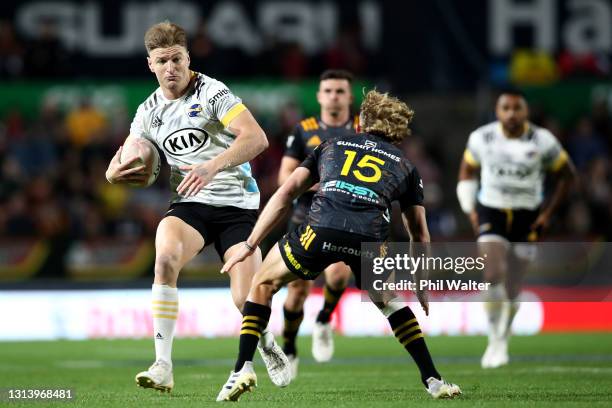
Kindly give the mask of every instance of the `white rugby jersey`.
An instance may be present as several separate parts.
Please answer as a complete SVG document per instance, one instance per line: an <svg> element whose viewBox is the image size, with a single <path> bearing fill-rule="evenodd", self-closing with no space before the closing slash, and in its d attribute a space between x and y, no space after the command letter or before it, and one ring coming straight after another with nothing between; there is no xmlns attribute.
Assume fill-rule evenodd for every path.
<svg viewBox="0 0 612 408"><path fill-rule="evenodd" d="M167 161L171 168L170 184L172 195L171 202L197 202L217 206L233 206L246 209L259 209L259 191L248 162L219 172L210 183L194 196L187 198L179 195L175 190L188 172L179 169L178 166L199 164L212 159L227 149L236 137L227 127L231 120L246 109L242 102L221 82L200 73L191 72L194 77L186 94L175 100L166 99L160 87L139 106L130 128L130 135L149 139L156 144L165 155Z"/></svg>
<svg viewBox="0 0 612 408"><path fill-rule="evenodd" d="M470 135L464 155L466 162L475 167L481 167L480 188L478 194L478 200L482 205L498 209L535 209L543 202L543 192L545 173L549 171L556 171L561 168L568 158L567 154L553 134L546 129L537 127L531 124L526 125L525 133L520 138L509 138L504 135L501 123L497 121L478 128Z"/></svg>

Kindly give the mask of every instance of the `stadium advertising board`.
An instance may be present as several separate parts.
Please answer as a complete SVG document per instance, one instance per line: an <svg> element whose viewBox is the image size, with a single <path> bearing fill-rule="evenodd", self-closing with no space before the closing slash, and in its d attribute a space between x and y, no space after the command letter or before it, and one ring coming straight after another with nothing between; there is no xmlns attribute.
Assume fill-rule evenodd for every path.
<svg viewBox="0 0 612 408"><path fill-rule="evenodd" d="M4 329L0 334L0 340L36 340L114 338L149 338L153 331L149 305L150 290L135 290L13 291L4 293L0 300L0 308L14 310L4 318ZM527 288L523 295L524 301L513 324L513 332L522 336L553 331L611 331L612 302L600 303L588 303L541 302L541 289ZM241 316L234 307L228 289L185 289L181 289L181 304L176 328L178 337L233 337L239 334L241 323ZM432 302L429 318L425 318L415 299L409 302L420 321L424 331L430 335L486 334L486 317L482 303L475 301L462 303L437 301ZM391 332L388 323L372 304L363 302L360 292L352 290L343 297L339 304L332 321L339 333L348 336L386 336ZM305 318L299 334L310 335L316 315L323 301L321 290L310 295L305 304ZM270 329L278 335L282 329L282 305L286 296L284 288L274 299Z"/></svg>
<svg viewBox="0 0 612 408"><path fill-rule="evenodd" d="M559 53L604 55L608 57L612 54L612 34L609 22L612 18L612 5L606 0L577 1L573 0L481 0L463 3L448 1L420 2L379 2L368 0L353 2L327 2L303 1L298 4L274 1L239 2L222 0L206 2L102 1L81 2L73 1L52 2L11 0L5 3L0 16L13 21L18 34L25 39L37 38L42 22L52 22L63 47L71 56L71 65L79 69L74 73L101 76L142 75L144 51L141 35L149 25L167 18L179 23L195 38L204 26L214 54L202 55L202 61L195 52L192 60L206 65L209 73L227 76L242 76L260 73L271 75L269 68L274 65L269 54L274 44L293 44L308 58L318 58L348 42L368 60L367 74L382 75L402 87L426 89L450 84L461 87L472 86L489 74L494 79L498 62L504 65L519 52L530 50L542 54L551 62ZM405 49L405 38L420 46L410 48L410 52L396 53L396 49ZM397 27L402 27L402 35L397 35ZM249 66L248 74L239 68ZM379 61L394 61L390 65Z"/></svg>

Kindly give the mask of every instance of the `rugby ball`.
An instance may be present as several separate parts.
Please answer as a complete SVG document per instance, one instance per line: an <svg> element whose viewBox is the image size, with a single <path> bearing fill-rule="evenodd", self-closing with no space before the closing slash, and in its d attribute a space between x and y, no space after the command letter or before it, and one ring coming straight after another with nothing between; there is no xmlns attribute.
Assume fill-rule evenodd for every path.
<svg viewBox="0 0 612 408"><path fill-rule="evenodd" d="M159 154L152 142L147 139L138 137L129 137L124 144L121 152L120 163L123 163L130 160L135 157L140 158L130 167L137 167L144 164L146 166L145 171L148 176L147 182L142 183L128 183L128 185L135 187L147 187L154 183L160 173L161 167L161 162Z"/></svg>

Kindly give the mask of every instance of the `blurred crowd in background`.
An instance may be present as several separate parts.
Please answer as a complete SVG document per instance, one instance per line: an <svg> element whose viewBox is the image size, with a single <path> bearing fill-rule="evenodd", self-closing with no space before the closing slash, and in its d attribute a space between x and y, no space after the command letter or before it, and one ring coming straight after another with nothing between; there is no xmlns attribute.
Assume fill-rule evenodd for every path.
<svg viewBox="0 0 612 408"><path fill-rule="evenodd" d="M168 203L167 165L153 186L145 190L109 184L104 177L107 164L127 135L131 119L128 115L109 117L86 100L78 106L67 113L50 103L42 106L40 116L32 117L18 110L11 110L0 123L0 237L7 238L36 236L54 239L93 239L105 237L116 239L152 237L156 226ZM579 237L598 236L611 239L612 195L610 179L610 150L612 146L612 118L606 106L596 105L590 116L581 117L569 127L562 127L556 119L536 109L532 118L535 123L551 130L566 148L579 170L580 181L557 217L551 233ZM455 198L454 188L461 151L454 157L444 157L436 144L428 143L427 123L420 122L410 139L403 144L404 153L419 169L426 187L426 203L432 234L435 239L451 239L469 234ZM275 126L266 128L271 147L252 163L261 191L263 205L276 189L277 172L283 152L285 139L302 116L300 110L291 105L273 117L262 118L263 125L275 121ZM455 134L448 137L467 139L468 134Z"/></svg>
<svg viewBox="0 0 612 408"><path fill-rule="evenodd" d="M104 176L107 164L127 135L132 113L123 108L111 116L84 97L78 105L66 110L52 100L40 101L39 113L25 112L17 107L4 112L0 118L0 241L35 237L63 243L101 239L124 240L152 239L158 222L168 206L168 169L166 165L155 185L145 190L108 184ZM565 240L595 239L612 240L612 194L610 153L612 148L612 103L604 98L593 103L588 112L567 123L536 104L531 105L533 122L552 131L568 151L579 171L579 181L555 218L548 237ZM472 237L469 225L456 200L455 185L462 148L456 148L451 152L441 146L439 137L431 138L430 122L417 120L413 134L402 146L406 156L416 165L424 180L426 205L433 240L466 240ZM327 49L313 57L306 55L298 44L286 43L272 44L250 61L258 75L277 77L289 81L315 77L325 68L348 68L357 76L395 92L394 83L383 74L390 61L374 57L360 44L358 27L347 25L342 28L335 40ZM55 23L42 20L37 38L21 38L10 20L0 20L0 77L3 81L51 79L70 79L87 70L82 66L78 51L68 51L58 38ZM286 138L305 113L296 103L289 103L275 113L256 117L267 132L271 147L251 164L260 188L262 207L277 188L277 174ZM193 69L221 79L243 76L245 56L237 50L216 48L207 34L206 25L202 24L189 41ZM558 71L563 75L576 74L601 78L609 75L609 68L593 55L581 59L562 51L559 56ZM470 131L451 131L445 137L461 141L456 146L464 146ZM485 123L485 119L474 113L470 121L457 129L473 129ZM152 92L157 85L146 68L143 56L139 57L141 77L150 76ZM547 61L537 66L532 58L529 73L548 72ZM521 74L521 59L517 58L506 66ZM403 92L398 95L410 104L418 95ZM487 120L492 120L493 105L489 103ZM394 231L396 239L407 239L398 231ZM476 100L475 90L465 92ZM444 93L438 91L440 100L446 99ZM250 105L251 110L257 112L257 106Z"/></svg>

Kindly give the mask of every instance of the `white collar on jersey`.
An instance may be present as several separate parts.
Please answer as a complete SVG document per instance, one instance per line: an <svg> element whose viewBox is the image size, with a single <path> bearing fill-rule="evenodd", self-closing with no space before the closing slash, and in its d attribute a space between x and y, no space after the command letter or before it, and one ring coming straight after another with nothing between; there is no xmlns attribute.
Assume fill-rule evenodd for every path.
<svg viewBox="0 0 612 408"><path fill-rule="evenodd" d="M498 128L501 135L507 139L518 140L522 140L530 138L530 137L533 133L533 127L531 123L527 121L525 122L524 127L523 133L519 137L515 138L508 137L506 134L500 121L498 121Z"/></svg>

